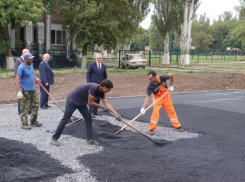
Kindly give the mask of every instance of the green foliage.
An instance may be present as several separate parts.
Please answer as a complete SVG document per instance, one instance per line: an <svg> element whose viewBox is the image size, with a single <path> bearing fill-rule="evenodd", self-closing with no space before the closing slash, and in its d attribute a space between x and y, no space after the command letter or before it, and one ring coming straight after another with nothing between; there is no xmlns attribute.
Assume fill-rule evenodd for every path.
<svg viewBox="0 0 245 182"><path fill-rule="evenodd" d="M229 35L234 42L236 41L237 44L237 42L239 43L240 41L241 45L241 48L244 52L245 50L245 29L244 31L245 24L245 20L242 20L238 23L240 24L233 29L231 31Z"/></svg>
<svg viewBox="0 0 245 182"><path fill-rule="evenodd" d="M132 38L139 30L139 23L145 15L145 11L148 11L149 2L146 0L129 1L125 0L119 0L115 1L107 0L78 0L74 1L60 0L62 4L60 13L64 16L65 20L63 23L63 27L67 29L72 37L76 36L76 43L78 47L81 47L93 44L102 45L106 49L115 48L118 43L124 43Z"/></svg>
<svg viewBox="0 0 245 182"><path fill-rule="evenodd" d="M156 25L156 23L157 22L153 21L152 20L151 25L149 29L149 41L151 50L156 50L163 49L164 43L164 39L159 31L159 30ZM154 14L153 16L155 16ZM153 17L152 19L154 19Z"/></svg>
<svg viewBox="0 0 245 182"><path fill-rule="evenodd" d="M0 3L0 51L2 51L6 52L10 47L10 39L8 29L8 24L11 23L16 24L20 23L22 27L23 26L28 22L26 21L35 21L41 14L45 9L43 5L42 0L34 0L36 1L30 0L1 0Z"/></svg>
<svg viewBox="0 0 245 182"><path fill-rule="evenodd" d="M220 50L228 48L226 47L236 48L240 48L241 43L234 39L231 39L234 37L230 36L229 35L229 34L234 27L238 26L239 23L237 19L231 17L231 13L227 12L224 13L224 14L220 16L218 21L214 21L213 25L211 26L212 28L212 34L214 41L212 45L210 47L211 49Z"/></svg>
<svg viewBox="0 0 245 182"><path fill-rule="evenodd" d="M201 15L198 21L196 20L194 20L192 27L192 46L196 47L194 48L196 49L203 50L207 49L209 45L211 45L213 41L212 34L212 30L209 24L209 18L206 18L206 14L204 12L204 15Z"/></svg>
<svg viewBox="0 0 245 182"><path fill-rule="evenodd" d="M144 50L145 45L146 46L149 46L149 34L148 30L143 29L139 32L141 33L135 37L130 46L130 49L133 50L137 51L138 50Z"/></svg>

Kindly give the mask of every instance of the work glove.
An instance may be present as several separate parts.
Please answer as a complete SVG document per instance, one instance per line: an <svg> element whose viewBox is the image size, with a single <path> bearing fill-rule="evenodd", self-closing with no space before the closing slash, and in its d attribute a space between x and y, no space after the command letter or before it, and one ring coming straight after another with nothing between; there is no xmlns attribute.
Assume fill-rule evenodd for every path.
<svg viewBox="0 0 245 182"><path fill-rule="evenodd" d="M21 100L23 99L23 95L21 91L18 91L17 96L18 99Z"/></svg>
<svg viewBox="0 0 245 182"><path fill-rule="evenodd" d="M40 84L41 80L38 78L35 79L35 84L38 84L38 81Z"/></svg>
<svg viewBox="0 0 245 182"><path fill-rule="evenodd" d="M103 112L108 112L108 109L105 105L102 109Z"/></svg>
<svg viewBox="0 0 245 182"><path fill-rule="evenodd" d="M117 113L115 117L117 119L115 120L121 121L122 117L121 119L121 116Z"/></svg>
<svg viewBox="0 0 245 182"><path fill-rule="evenodd" d="M173 86L169 86L168 89L168 91L171 91L169 92L174 91L174 87Z"/></svg>
<svg viewBox="0 0 245 182"><path fill-rule="evenodd" d="M145 112L145 108L141 108L140 112L142 115L143 116L144 115L146 111Z"/></svg>

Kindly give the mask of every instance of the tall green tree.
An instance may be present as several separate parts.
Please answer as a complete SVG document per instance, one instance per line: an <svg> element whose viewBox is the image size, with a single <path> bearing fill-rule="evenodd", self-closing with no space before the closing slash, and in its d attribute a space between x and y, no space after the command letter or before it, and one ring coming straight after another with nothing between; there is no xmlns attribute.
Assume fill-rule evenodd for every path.
<svg viewBox="0 0 245 182"><path fill-rule="evenodd" d="M153 21L152 20L151 25L149 29L149 43L151 50L156 50L160 49L163 50L164 44L164 40L156 25L156 23L157 22ZM155 16L154 14L153 16Z"/></svg>
<svg viewBox="0 0 245 182"><path fill-rule="evenodd" d="M170 31L174 30L180 23L180 19L179 16L182 9L178 0L163 0L165 1L159 0L153 0L154 5L155 9L155 16L152 16L152 20L154 21L157 28L160 33L161 36L164 40L164 54L163 63L168 64L170 63L169 58L169 41Z"/></svg>
<svg viewBox="0 0 245 182"><path fill-rule="evenodd" d="M245 18L245 0L239 0L240 4L240 6L235 6L236 11L240 12L239 13L239 18L240 20L244 20Z"/></svg>
<svg viewBox="0 0 245 182"><path fill-rule="evenodd" d="M222 51L226 50L227 47L236 47L240 45L241 44L235 41L237 40L232 40L232 36L229 35L229 34L238 24L238 20L234 17L233 17L231 12L224 12L219 18L216 22L215 20L212 26L212 35L214 40L212 45L210 45L210 49L213 49L217 51Z"/></svg>
<svg viewBox="0 0 245 182"><path fill-rule="evenodd" d="M11 51L10 44L10 38L8 26L10 23L15 24L16 24L20 23L22 27L23 26L29 21L35 21L41 14L45 9L43 5L42 0L34 0L36 1L28 0L1 0L0 3L0 41L1 51L6 52L7 66L8 69L13 69L14 67L14 59Z"/></svg>
<svg viewBox="0 0 245 182"><path fill-rule="evenodd" d="M87 57L87 49L88 45L103 45L103 49L109 49L114 48L120 43L125 43L129 40L131 40L135 33L139 32L139 23L146 15L149 10L149 0L119 0L115 1L111 0L79 0L73 1L61 0L62 3L61 12L65 19L63 25L67 29L70 34L70 37L76 37L75 41L78 47L82 47L82 63L81 67L84 68L86 67Z"/></svg>
<svg viewBox="0 0 245 182"><path fill-rule="evenodd" d="M213 40L212 34L212 30L209 21L210 23L210 19L206 17L206 13L202 14L204 15L200 15L199 20L195 19L192 26L192 46L196 47L194 48L196 49L203 50L208 49L208 46L212 44Z"/></svg>
<svg viewBox="0 0 245 182"><path fill-rule="evenodd" d="M190 63L190 52L192 40L192 35L191 37L192 29L192 25L194 18L195 11L196 11L199 6L199 0L180 0L180 4L181 4L183 9L181 10L183 13L183 17L181 25L181 34L180 38L181 42L180 45L182 53L181 60L181 64L184 65L189 65Z"/></svg>
<svg viewBox="0 0 245 182"><path fill-rule="evenodd" d="M144 50L145 45L146 46L149 46L149 31L145 29L143 29L139 32L141 33L139 34L135 37L131 43L130 48L130 49L135 51L140 50Z"/></svg>

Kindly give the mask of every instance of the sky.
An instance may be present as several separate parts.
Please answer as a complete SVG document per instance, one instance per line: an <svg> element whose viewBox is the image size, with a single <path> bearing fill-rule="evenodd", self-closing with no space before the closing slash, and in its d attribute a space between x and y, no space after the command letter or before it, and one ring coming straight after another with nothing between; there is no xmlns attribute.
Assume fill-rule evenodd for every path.
<svg viewBox="0 0 245 182"><path fill-rule="evenodd" d="M202 13L206 12L206 17L209 17L210 19L210 23L212 23L215 18L217 20L219 15L223 14L226 11L231 11L233 14L233 16L238 15L236 11L234 9L235 6L239 6L240 5L239 0L200 0L201 4L198 9L196 13L198 14L196 15L204 14ZM151 20L151 16L153 13L153 6L151 6L151 10L150 12L145 19L140 25L142 28L147 29L150 27Z"/></svg>

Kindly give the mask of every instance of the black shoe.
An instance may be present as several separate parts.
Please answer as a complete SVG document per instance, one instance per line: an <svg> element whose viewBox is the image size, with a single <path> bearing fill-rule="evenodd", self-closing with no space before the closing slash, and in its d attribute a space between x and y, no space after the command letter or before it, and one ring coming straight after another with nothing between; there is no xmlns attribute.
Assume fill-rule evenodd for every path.
<svg viewBox="0 0 245 182"><path fill-rule="evenodd" d="M47 105L45 106L47 107L51 107L53 106Z"/></svg>
<svg viewBox="0 0 245 182"><path fill-rule="evenodd" d="M93 115L102 116L102 114L96 113Z"/></svg>
<svg viewBox="0 0 245 182"><path fill-rule="evenodd" d="M179 127L175 129L179 132L183 132L184 130L180 127Z"/></svg>
<svg viewBox="0 0 245 182"><path fill-rule="evenodd" d="M87 140L87 144L92 145L101 146L101 144L100 143L93 140L89 140L88 142Z"/></svg>
<svg viewBox="0 0 245 182"><path fill-rule="evenodd" d="M149 129L149 134L152 135L156 134L155 133L152 129L150 131Z"/></svg>
<svg viewBox="0 0 245 182"><path fill-rule="evenodd" d="M42 106L41 109L48 109L48 107L44 106Z"/></svg>
<svg viewBox="0 0 245 182"><path fill-rule="evenodd" d="M31 121L31 124L29 124L33 127L41 127L43 125L37 121Z"/></svg>

